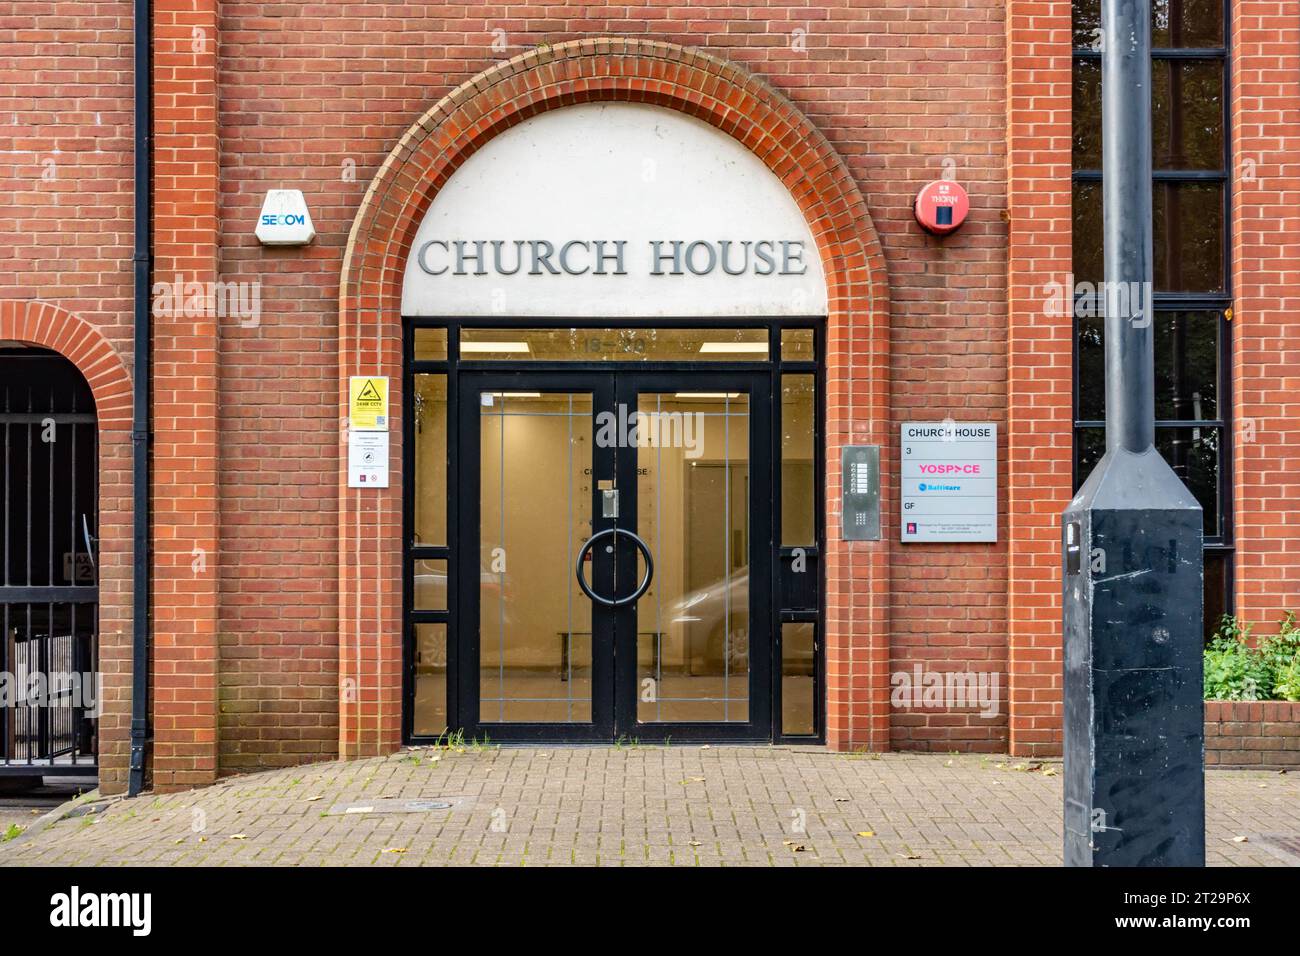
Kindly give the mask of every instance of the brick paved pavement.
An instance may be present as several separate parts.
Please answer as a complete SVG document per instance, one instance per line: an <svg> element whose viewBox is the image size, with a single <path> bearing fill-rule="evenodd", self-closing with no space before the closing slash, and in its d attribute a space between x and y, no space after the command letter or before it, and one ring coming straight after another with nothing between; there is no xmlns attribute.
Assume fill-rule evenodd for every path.
<svg viewBox="0 0 1300 956"><path fill-rule="evenodd" d="M1060 863L1061 767L1002 758L921 754L845 755L808 747L676 747L417 749L386 758L318 764L227 779L208 789L112 802L102 813L62 821L0 845L0 865L86 864L239 865L603 864L702 865L1055 865ZM1270 852L1257 836L1268 832L1300 835L1300 774L1212 770L1208 779L1208 861L1218 865L1283 865L1300 862ZM387 813L396 803L443 798L452 808Z"/></svg>

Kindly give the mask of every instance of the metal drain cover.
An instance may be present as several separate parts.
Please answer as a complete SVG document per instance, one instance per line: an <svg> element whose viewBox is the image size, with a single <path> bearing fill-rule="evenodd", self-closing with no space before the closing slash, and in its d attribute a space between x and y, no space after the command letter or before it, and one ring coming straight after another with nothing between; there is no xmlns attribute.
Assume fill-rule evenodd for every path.
<svg viewBox="0 0 1300 956"><path fill-rule="evenodd" d="M397 814L408 813L422 813L451 810L465 802L460 798L433 798L421 799L377 798L372 800L364 800L348 803L335 804L326 812L326 816L345 815Z"/></svg>

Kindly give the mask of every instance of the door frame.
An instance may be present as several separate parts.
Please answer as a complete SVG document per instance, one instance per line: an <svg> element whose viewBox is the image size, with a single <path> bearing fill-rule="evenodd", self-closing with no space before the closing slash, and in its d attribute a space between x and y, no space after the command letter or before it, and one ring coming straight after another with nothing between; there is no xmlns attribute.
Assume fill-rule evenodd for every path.
<svg viewBox="0 0 1300 956"><path fill-rule="evenodd" d="M748 462L750 481L749 589L750 593L749 718L745 723L701 722L638 723L637 716L638 602L620 607L615 617L616 664L615 731L620 736L654 743L668 740L767 741L773 736L771 667L775 646L770 587L753 587L753 583L771 580L772 509L761 504L772 499L770 489L772 478L770 377L765 372L680 370L672 372L645 372L634 366L615 374L616 404L635 410L639 394L682 391L740 391L749 394ZM616 484L620 491L620 508L636 520L630 529L636 533L640 526L637 480L638 453L618 455ZM636 566L634 545L623 537L617 557L620 565ZM755 654L756 634L763 634L761 653Z"/></svg>
<svg viewBox="0 0 1300 956"><path fill-rule="evenodd" d="M823 744L826 740L826 670L825 569L826 317L813 315L781 317L472 317L403 316L402 415L402 580L401 739L407 745L433 745L459 730L470 736L475 730L455 722L463 710L464 674L474 672L460 662L455 634L460 629L460 584L456 569L461 531L459 462L464 458L459 427L459 377L471 373L633 373L756 373L767 377L770 414L770 547L768 603L772 651L767 660L770 692L763 696L771 703L771 743ZM459 340L461 327L501 329L766 328L769 345L767 357L758 361L559 361L459 360ZM779 544L781 536L781 376L792 373L812 376L815 386L813 443L814 543L796 548ZM415 433L412 405L416 375L444 376L447 399L446 489L447 541L434 545L414 543ZM422 623L442 624L447 632L446 671L448 730L437 734L415 734L415 626ZM813 733L786 734L782 730L782 624L805 623L814 625L813 700ZM445 559L449 577L447 608L418 611L413 610L413 565L418 559ZM793 555L807 559L813 571L798 588L813 598L791 602L787 571ZM783 331L810 330L813 344L812 357L782 355ZM430 333L439 343L416 357L416 335ZM728 739L708 732L700 735L673 733L678 740Z"/></svg>
<svg viewBox="0 0 1300 956"><path fill-rule="evenodd" d="M531 373L527 371L500 372L462 371L458 383L459 461L455 464L460 492L457 513L457 546L448 564L449 580L455 582L459 618L456 632L447 632L448 649L455 642L460 669L453 679L458 685L459 711L448 713L448 721L476 739L482 733L490 739L514 741L607 742L613 740L615 687L614 654L599 654L596 639L615 630L615 611L591 601L592 661L591 720L585 723L483 721L480 709L480 574L460 573L467 568L481 566L480 520L483 508L478 483L481 467L480 404L469 399L486 390L592 394L593 415L615 402L613 372L568 371ZM597 505L597 473L614 474L615 448L602 448L593 440L591 447L591 500L592 534L613 527L614 519L602 518ZM613 562L592 561L592 587L599 593L611 592Z"/></svg>

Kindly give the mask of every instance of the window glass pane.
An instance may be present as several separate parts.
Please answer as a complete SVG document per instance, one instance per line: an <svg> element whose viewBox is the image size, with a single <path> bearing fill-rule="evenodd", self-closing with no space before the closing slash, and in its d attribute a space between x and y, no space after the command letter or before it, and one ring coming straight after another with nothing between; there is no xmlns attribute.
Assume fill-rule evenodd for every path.
<svg viewBox="0 0 1300 956"><path fill-rule="evenodd" d="M649 590L636 604L636 654L637 718L639 722L746 722L750 715L750 596L751 508L758 504L750 497L750 397L743 393L640 393L637 407L644 427L666 427L679 417L694 416L697 426L694 450L684 443L659 441L637 447L637 529L655 556L655 576ZM647 572L643 561L638 557L636 580Z"/></svg>
<svg viewBox="0 0 1300 956"><path fill-rule="evenodd" d="M1224 288L1223 250L1224 219L1222 183L1156 182L1153 191L1155 292L1221 292ZM1097 182L1076 182L1073 186L1073 269L1076 282L1101 282L1104 272L1101 184Z"/></svg>
<svg viewBox="0 0 1300 956"><path fill-rule="evenodd" d="M441 361L447 359L447 330L443 328L421 328L415 330L415 352L414 356L416 361Z"/></svg>
<svg viewBox="0 0 1300 956"><path fill-rule="evenodd" d="M1076 411L1076 417L1082 420L1103 420L1104 413L1104 321L1101 317L1080 315L1076 320L1077 348L1078 393Z"/></svg>
<svg viewBox="0 0 1300 956"><path fill-rule="evenodd" d="M1076 488L1085 481L1105 452L1105 433L1102 427L1077 428L1075 439L1076 473Z"/></svg>
<svg viewBox="0 0 1300 956"><path fill-rule="evenodd" d="M783 329L781 333L781 358L785 361L814 361L814 329Z"/></svg>
<svg viewBox="0 0 1300 956"><path fill-rule="evenodd" d="M694 361L722 362L733 361L765 361L769 358L768 333L766 328L748 329L561 328L557 329L463 329L460 338L461 359L467 361Z"/></svg>
<svg viewBox="0 0 1300 956"><path fill-rule="evenodd" d="M1156 447L1170 464L1174 471L1201 504L1204 511L1204 533L1207 537L1220 535L1218 491L1220 444L1220 429L1211 427L1185 428L1160 427L1156 429Z"/></svg>
<svg viewBox="0 0 1300 956"><path fill-rule="evenodd" d="M1158 48L1211 48L1223 46L1224 9L1223 0L1152 0L1152 45Z"/></svg>
<svg viewBox="0 0 1300 956"><path fill-rule="evenodd" d="M1152 105L1153 145L1153 167L1159 169L1217 170L1224 168L1223 113L1224 60L1181 60L1155 59L1152 65L1153 100ZM1080 122L1076 104L1075 121Z"/></svg>
<svg viewBox="0 0 1300 956"><path fill-rule="evenodd" d="M1101 0L1073 0L1073 46L1082 49L1099 49L1099 42L1101 19Z"/></svg>
<svg viewBox="0 0 1300 956"><path fill-rule="evenodd" d="M540 722L585 723L592 719L593 630L592 605L577 585L574 569L579 551L592 532L592 496L593 395L589 392L531 392L479 393L480 461L479 493L480 497L478 590L480 615L478 637L480 713L482 722ZM605 591L593 562L587 565L588 580Z"/></svg>
<svg viewBox="0 0 1300 956"><path fill-rule="evenodd" d="M413 733L418 736L436 736L447 732L446 704L447 700L447 624L415 624L415 683L413 725Z"/></svg>
<svg viewBox="0 0 1300 956"><path fill-rule="evenodd" d="M1230 613L1230 604L1228 600L1228 588L1231 577L1231 553L1221 551L1207 550L1204 555L1204 588L1203 621L1206 641L1215 633L1224 614Z"/></svg>
<svg viewBox="0 0 1300 956"><path fill-rule="evenodd" d="M815 733L815 625L810 622L788 622L781 625L782 660L781 665L782 686L781 691L781 733L787 735L810 735Z"/></svg>
<svg viewBox="0 0 1300 956"><path fill-rule="evenodd" d="M1103 256L1101 183L1097 182L1075 182L1073 186L1073 232L1072 236L1073 272L1075 281L1097 283L1102 281L1104 268Z"/></svg>
<svg viewBox="0 0 1300 956"><path fill-rule="evenodd" d="M1223 41L1223 0L1152 0L1152 44L1158 48L1212 48L1221 46ZM1073 44L1079 48L1095 49L1101 25L1100 12L1101 0L1073 0Z"/></svg>
<svg viewBox="0 0 1300 956"><path fill-rule="evenodd" d="M1073 68L1073 104L1072 108L1073 138L1073 168L1077 170L1099 170L1102 163L1101 127L1101 65L1098 59L1075 60Z"/></svg>
<svg viewBox="0 0 1300 956"><path fill-rule="evenodd" d="M419 611L440 611L448 609L448 561L440 559L419 559L414 562L413 577L413 609Z"/></svg>
<svg viewBox="0 0 1300 956"><path fill-rule="evenodd" d="M1217 292L1224 290L1224 232L1223 188L1221 183L1156 182L1153 194L1155 292Z"/></svg>
<svg viewBox="0 0 1300 956"><path fill-rule="evenodd" d="M815 471L814 458L815 406L815 378L812 374L782 375L781 441L781 543L785 546L816 545Z"/></svg>
<svg viewBox="0 0 1300 956"><path fill-rule="evenodd" d="M415 375L413 407L415 482L413 545L438 546L447 544L446 523L447 491L447 398L446 375Z"/></svg>
<svg viewBox="0 0 1300 956"><path fill-rule="evenodd" d="M1155 361L1155 412L1157 419L1190 420L1214 419L1218 417L1217 396L1217 380L1220 316L1217 311L1202 312L1157 312L1154 341Z"/></svg>
<svg viewBox="0 0 1300 956"><path fill-rule="evenodd" d="M1154 330L1155 412L1157 420L1215 420L1218 416L1218 357L1221 314L1216 311L1177 312L1161 311L1156 314ZM1077 319L1078 361L1078 394L1077 417L1083 420L1104 419L1104 323L1102 318L1080 314Z"/></svg>
<svg viewBox="0 0 1300 956"><path fill-rule="evenodd" d="M1218 501L1218 478L1221 441L1221 429L1212 427L1185 428L1157 427L1155 446L1203 507L1205 520L1204 534L1208 537L1221 535ZM1077 466L1077 486L1085 480L1105 452L1105 432L1100 426L1076 429L1075 451Z"/></svg>

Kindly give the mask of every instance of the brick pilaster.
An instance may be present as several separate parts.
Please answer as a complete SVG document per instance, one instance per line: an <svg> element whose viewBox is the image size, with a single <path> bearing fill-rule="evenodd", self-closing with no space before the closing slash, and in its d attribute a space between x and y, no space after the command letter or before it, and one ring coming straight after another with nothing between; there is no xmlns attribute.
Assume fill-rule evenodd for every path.
<svg viewBox="0 0 1300 956"><path fill-rule="evenodd" d="M1072 319L1069 307L1050 311L1045 288L1049 282L1065 283L1071 270L1071 4L1066 0L1009 0L1007 7L1008 65L1008 172L1010 235L1008 258L1008 489L1009 539L1008 606L1010 751L1019 755L1059 754L1062 740L1062 640L1059 516L1071 497L1072 417Z"/></svg>
<svg viewBox="0 0 1300 956"><path fill-rule="evenodd" d="M211 308L188 308L173 300L168 308L154 309L153 499L153 780L159 790L211 783L217 775L218 522L217 499L217 366L218 322ZM155 0L154 49L154 159L155 283L214 283L219 277L218 189L219 150L217 96L217 0Z"/></svg>
<svg viewBox="0 0 1300 956"><path fill-rule="evenodd" d="M1231 151L1235 166L1232 187L1232 284L1235 308L1232 324L1234 442L1235 586L1237 616L1257 625L1257 634L1274 631L1283 610L1300 610L1300 481L1294 466L1300 446L1300 227L1300 157L1293 135L1300 126L1300 0L1238 0L1232 5Z"/></svg>

